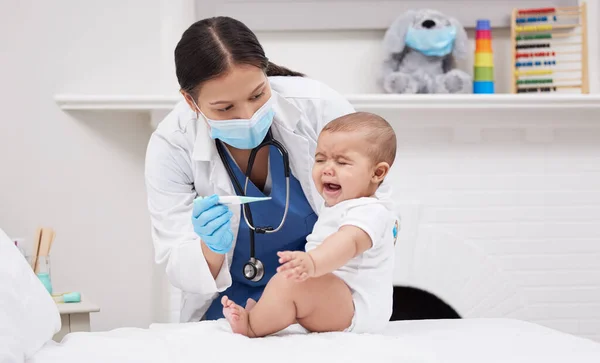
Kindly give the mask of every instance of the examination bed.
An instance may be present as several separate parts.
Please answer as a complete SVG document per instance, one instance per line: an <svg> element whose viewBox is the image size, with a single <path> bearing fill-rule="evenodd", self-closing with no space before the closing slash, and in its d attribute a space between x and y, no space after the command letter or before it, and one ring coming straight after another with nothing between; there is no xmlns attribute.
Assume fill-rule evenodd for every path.
<svg viewBox="0 0 600 363"><path fill-rule="evenodd" d="M578 363L600 363L600 344L533 324L509 319L461 319L391 322L381 335L360 335L349 333L306 334L297 326L293 326L273 336L259 339L251 339L232 334L225 320L182 324L153 324L148 329L123 328L105 332L70 333L59 344L51 339L60 329L60 317L55 303L25 260L7 236L0 229L0 363L11 362L43 363L56 362L64 363L97 362L145 362L149 363L178 362L323 362L392 362L397 363L454 362L458 363L477 362Z"/></svg>
<svg viewBox="0 0 600 363"><path fill-rule="evenodd" d="M467 320L437 320L392 322L382 335L367 335L361 336L347 333L303 334L293 326L276 336L260 339L250 339L231 333L225 321L152 326L148 329L120 329L103 333L73 333L65 337L61 343L47 342L27 363L59 362L64 363L87 362L230 362L257 361L262 363L271 362L412 362L454 362L458 363L477 362L578 363L600 363L600 344L522 321L498 319L471 319Z"/></svg>

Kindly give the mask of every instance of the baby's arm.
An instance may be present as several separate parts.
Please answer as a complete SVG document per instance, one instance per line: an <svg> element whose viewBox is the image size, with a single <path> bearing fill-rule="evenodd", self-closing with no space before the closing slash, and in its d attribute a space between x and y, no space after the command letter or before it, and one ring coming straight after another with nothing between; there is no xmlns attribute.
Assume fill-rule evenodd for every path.
<svg viewBox="0 0 600 363"><path fill-rule="evenodd" d="M312 259L315 266L315 271L313 277L321 276L334 271L343 266L350 260L366 251L372 246L372 242L370 236L363 230L355 226L346 225L341 227L338 231L330 236L319 246L308 253Z"/></svg>
<svg viewBox="0 0 600 363"><path fill-rule="evenodd" d="M287 251L278 253L281 265L277 271L286 273L287 277L302 281L310 277L318 277L334 271L339 268L345 265L348 261L369 249L372 245L372 241L369 235L363 229L350 225L344 225L338 231L326 238L324 242L319 246L307 253L298 251Z"/></svg>

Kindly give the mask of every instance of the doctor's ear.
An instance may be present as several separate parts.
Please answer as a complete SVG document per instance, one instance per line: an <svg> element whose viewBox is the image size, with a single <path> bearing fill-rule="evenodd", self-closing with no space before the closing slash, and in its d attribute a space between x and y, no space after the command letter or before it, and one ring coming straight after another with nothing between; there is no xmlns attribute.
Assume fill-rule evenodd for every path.
<svg viewBox="0 0 600 363"><path fill-rule="evenodd" d="M387 175L390 169L390 165L386 162L380 162L375 166L373 174L371 178L371 181L376 184L378 184L382 182Z"/></svg>
<svg viewBox="0 0 600 363"><path fill-rule="evenodd" d="M186 102L190 108L193 112L198 113L198 108L195 104L195 102L192 96L187 92L183 90L180 90L180 92L184 98Z"/></svg>

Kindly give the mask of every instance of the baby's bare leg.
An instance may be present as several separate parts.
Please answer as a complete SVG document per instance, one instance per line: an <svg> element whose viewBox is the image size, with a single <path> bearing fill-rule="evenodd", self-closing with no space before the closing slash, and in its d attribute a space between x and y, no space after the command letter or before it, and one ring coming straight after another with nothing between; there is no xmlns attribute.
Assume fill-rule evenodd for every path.
<svg viewBox="0 0 600 363"><path fill-rule="evenodd" d="M332 273L316 278L311 278L301 282L295 282L278 273L269 281L261 298L258 302L250 311L246 311L224 299L224 307L226 311L226 316L234 313L234 319L228 319L232 325L234 331L252 337L262 337L279 331L297 322L311 332L341 331L350 326L354 312L352 297L350 290L344 282Z"/></svg>
<svg viewBox="0 0 600 363"><path fill-rule="evenodd" d="M331 273L315 278L311 278L301 283L296 283L302 286L294 290L296 295L297 319L298 323L308 330L312 332L343 331L351 325L354 312L354 307L352 295L348 286L339 278Z"/></svg>

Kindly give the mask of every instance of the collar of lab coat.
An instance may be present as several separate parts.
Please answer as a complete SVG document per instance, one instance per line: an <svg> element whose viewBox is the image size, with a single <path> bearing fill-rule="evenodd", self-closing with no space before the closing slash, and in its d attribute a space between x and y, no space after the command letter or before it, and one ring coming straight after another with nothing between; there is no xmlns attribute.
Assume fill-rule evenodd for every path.
<svg viewBox="0 0 600 363"><path fill-rule="evenodd" d="M301 110L278 93L272 89L271 89L274 100L273 108L275 114L273 123L277 123L290 131L294 132L301 117ZM203 120L198 120L197 131L196 138L192 155L192 159L199 161L211 161L217 152L215 142L211 139L208 127Z"/></svg>

